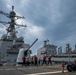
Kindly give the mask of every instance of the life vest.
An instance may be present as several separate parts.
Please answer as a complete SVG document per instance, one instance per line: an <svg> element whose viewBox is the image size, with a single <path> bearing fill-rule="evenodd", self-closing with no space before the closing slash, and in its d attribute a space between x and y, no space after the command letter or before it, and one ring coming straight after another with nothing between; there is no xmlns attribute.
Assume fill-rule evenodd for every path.
<svg viewBox="0 0 76 75"><path fill-rule="evenodd" d="M26 60L25 56L22 56L22 60Z"/></svg>
<svg viewBox="0 0 76 75"><path fill-rule="evenodd" d="M46 60L46 56L43 56L43 60Z"/></svg>
<svg viewBox="0 0 76 75"><path fill-rule="evenodd" d="M37 60L37 58L38 57L34 56L34 60Z"/></svg>
<svg viewBox="0 0 76 75"><path fill-rule="evenodd" d="M48 60L50 60L51 59L49 55Z"/></svg>

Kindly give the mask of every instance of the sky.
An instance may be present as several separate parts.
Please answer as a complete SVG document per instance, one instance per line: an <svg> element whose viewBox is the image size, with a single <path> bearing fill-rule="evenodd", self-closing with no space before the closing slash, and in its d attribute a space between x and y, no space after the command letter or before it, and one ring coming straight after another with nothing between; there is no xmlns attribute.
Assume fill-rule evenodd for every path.
<svg viewBox="0 0 76 75"><path fill-rule="evenodd" d="M32 54L35 55L37 54L37 50L43 46L43 41L48 39L49 40L49 44L52 44L57 46L57 48L61 46L62 46L63 50L63 52L65 52L65 48L67 43L70 43L71 48L72 46L72 50L73 50L76 43L76 0L0 0L0 10L1 10L8 13L9 12L10 12L12 4L14 6L16 14L22 16L26 17L24 18L26 19L21 19L16 22L19 24L25 24L28 26L25 28L19 28L18 33L17 35L19 36L23 36L24 38L25 43L32 44L35 39L38 38L38 40L33 46L31 49L32 50ZM6 32L6 27L1 24L0 25L0 37L1 37L3 33L4 35ZM2 15L0 13L0 20L8 21L8 19Z"/></svg>

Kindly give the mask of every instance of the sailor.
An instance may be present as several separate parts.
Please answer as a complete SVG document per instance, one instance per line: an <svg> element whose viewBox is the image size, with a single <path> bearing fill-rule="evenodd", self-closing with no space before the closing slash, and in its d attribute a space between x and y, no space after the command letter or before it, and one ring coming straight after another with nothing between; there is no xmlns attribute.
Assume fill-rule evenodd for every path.
<svg viewBox="0 0 76 75"><path fill-rule="evenodd" d="M51 66L52 64L51 57L49 55L48 58L48 66L50 62Z"/></svg>
<svg viewBox="0 0 76 75"><path fill-rule="evenodd" d="M27 66L29 66L30 62L29 63L29 59L28 56L26 62Z"/></svg>
<svg viewBox="0 0 76 75"><path fill-rule="evenodd" d="M38 62L40 66L41 59L39 57Z"/></svg>
<svg viewBox="0 0 76 75"><path fill-rule="evenodd" d="M31 61L31 65L34 65L34 57L32 57Z"/></svg>
<svg viewBox="0 0 76 75"><path fill-rule="evenodd" d="M26 57L24 56L22 56L22 60L23 60L22 66L24 66L25 65L26 67Z"/></svg>
<svg viewBox="0 0 76 75"><path fill-rule="evenodd" d="M46 56L43 56L43 60L42 65L45 63L47 66L46 60Z"/></svg>
<svg viewBox="0 0 76 75"><path fill-rule="evenodd" d="M35 66L37 66L37 56L35 54L34 58Z"/></svg>

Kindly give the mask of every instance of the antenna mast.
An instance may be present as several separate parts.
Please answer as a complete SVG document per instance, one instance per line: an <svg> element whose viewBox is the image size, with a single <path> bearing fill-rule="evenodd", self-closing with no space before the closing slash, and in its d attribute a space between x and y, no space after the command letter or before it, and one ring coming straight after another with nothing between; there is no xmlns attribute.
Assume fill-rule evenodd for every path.
<svg viewBox="0 0 76 75"><path fill-rule="evenodd" d="M22 18L23 19L25 18L23 17L17 16L14 10L14 6L12 6L12 11L11 11L8 13L6 13L2 11L0 11L0 15L1 14L5 16L11 20L8 22L0 21L0 23L5 24L9 24L9 25L6 30L7 30L7 34L8 36L8 32L10 37L11 36L13 40L16 40L16 30L15 26L26 27L28 27L26 25L22 25L16 24L15 20L18 19Z"/></svg>

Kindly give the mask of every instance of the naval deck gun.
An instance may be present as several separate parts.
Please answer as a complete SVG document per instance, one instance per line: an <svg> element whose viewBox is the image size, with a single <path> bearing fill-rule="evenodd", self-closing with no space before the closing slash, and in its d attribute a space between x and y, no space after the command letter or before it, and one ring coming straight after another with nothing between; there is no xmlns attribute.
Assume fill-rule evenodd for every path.
<svg viewBox="0 0 76 75"><path fill-rule="evenodd" d="M36 39L29 47L28 49L24 51L24 56L27 56L29 49L36 43L38 39Z"/></svg>
<svg viewBox="0 0 76 75"><path fill-rule="evenodd" d="M31 58L30 53L31 55L31 50L29 50L36 42L38 39L37 39L26 49L27 48L22 48L20 49L18 54L17 61L18 64L22 64L23 63L22 56L24 56L29 59L30 63L31 62Z"/></svg>

